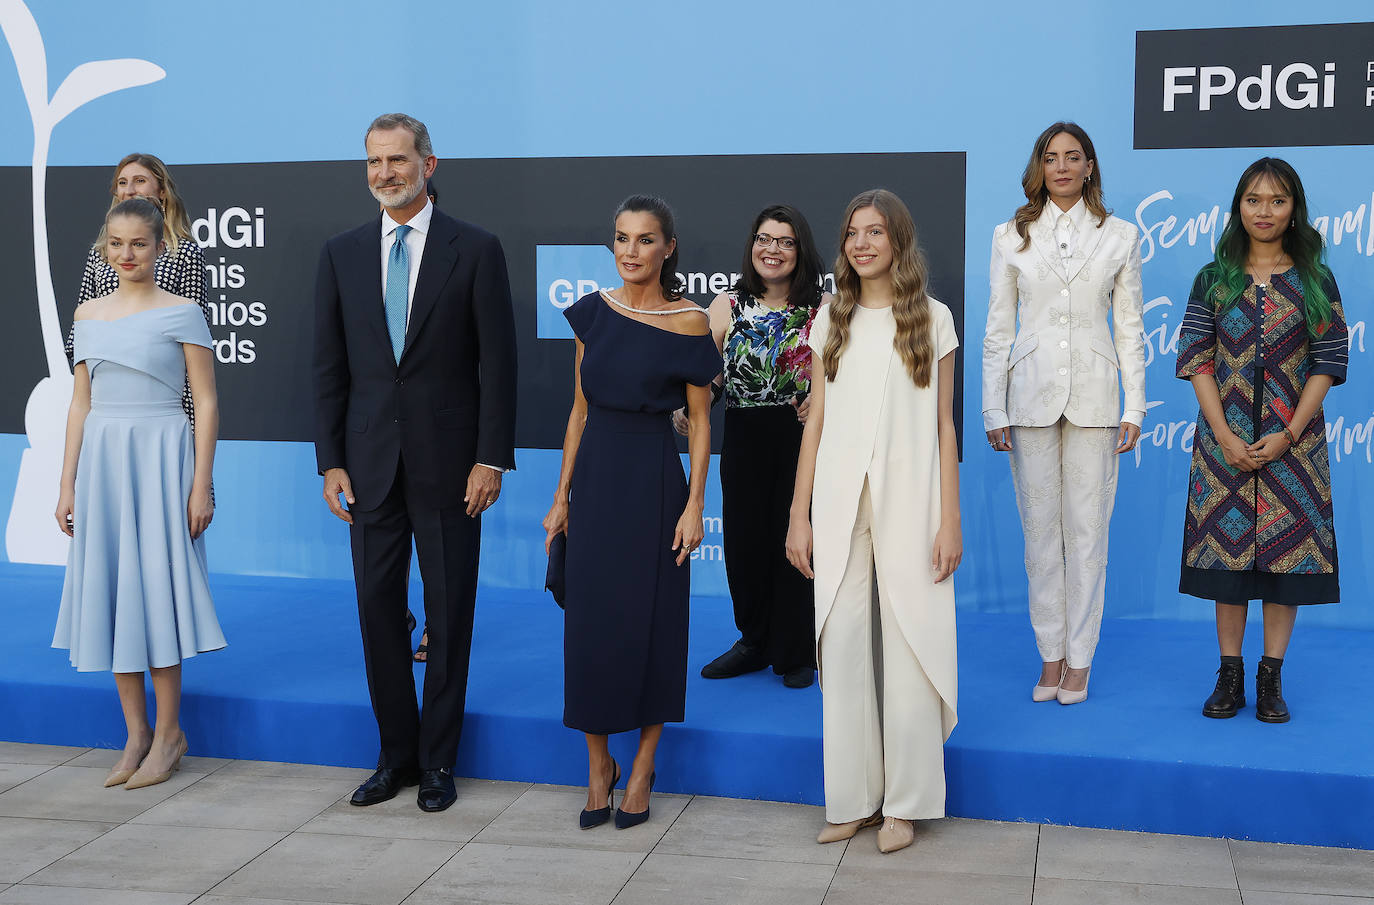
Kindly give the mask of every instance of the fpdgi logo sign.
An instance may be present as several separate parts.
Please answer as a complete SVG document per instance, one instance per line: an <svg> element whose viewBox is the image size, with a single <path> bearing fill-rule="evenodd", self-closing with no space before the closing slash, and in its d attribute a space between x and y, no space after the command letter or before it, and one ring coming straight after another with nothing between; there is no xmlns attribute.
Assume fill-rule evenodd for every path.
<svg viewBox="0 0 1374 905"><path fill-rule="evenodd" d="M1136 32L1135 148L1258 147L1374 144L1374 22L1333 25L1236 28Z"/></svg>

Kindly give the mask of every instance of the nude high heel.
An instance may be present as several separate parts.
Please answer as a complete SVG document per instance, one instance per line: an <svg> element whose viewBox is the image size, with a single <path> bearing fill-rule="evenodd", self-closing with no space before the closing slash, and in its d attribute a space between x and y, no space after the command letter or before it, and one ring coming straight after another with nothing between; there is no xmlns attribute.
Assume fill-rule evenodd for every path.
<svg viewBox="0 0 1374 905"><path fill-rule="evenodd" d="M135 774L136 769L113 770L113 768L104 780L104 787L108 788L124 784Z"/></svg>
<svg viewBox="0 0 1374 905"><path fill-rule="evenodd" d="M884 821L880 812L868 817L837 824L828 822L817 837L818 844L826 844L850 839L861 829L879 825Z"/></svg>
<svg viewBox="0 0 1374 905"><path fill-rule="evenodd" d="M134 773L124 784L125 789L132 790L163 783L170 779L172 773L179 770L181 760L188 750L188 742L183 732L178 745L177 753L169 770L160 774L150 775L140 772L142 768Z"/></svg>
<svg viewBox="0 0 1374 905"><path fill-rule="evenodd" d="M1065 664L1061 669L1060 680L1053 686L1043 686L1037 683L1033 688L1032 693L1032 698L1033 702L1048 702L1056 699L1058 692L1059 684L1062 680L1067 668Z"/></svg>
<svg viewBox="0 0 1374 905"><path fill-rule="evenodd" d="M1088 696L1088 682L1090 678L1090 673L1084 678L1084 686L1082 690L1078 691L1072 691L1066 690L1061 686L1058 690L1056 695L1058 702L1062 705L1068 705L1080 703L1086 700Z"/></svg>
<svg viewBox="0 0 1374 905"><path fill-rule="evenodd" d="M878 833L877 845L880 852L886 854L901 850L911 845L914 840L914 829L911 822L902 818L887 817Z"/></svg>

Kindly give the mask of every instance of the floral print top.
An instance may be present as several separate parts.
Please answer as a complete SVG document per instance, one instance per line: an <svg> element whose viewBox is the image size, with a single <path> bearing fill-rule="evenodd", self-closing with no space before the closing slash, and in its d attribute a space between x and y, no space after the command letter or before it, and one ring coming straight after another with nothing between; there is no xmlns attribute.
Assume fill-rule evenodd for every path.
<svg viewBox="0 0 1374 905"><path fill-rule="evenodd" d="M770 308L749 295L730 292L731 321L724 343L725 404L730 408L782 405L802 401L810 392L810 350L807 341L817 309L789 304L779 309Z"/></svg>

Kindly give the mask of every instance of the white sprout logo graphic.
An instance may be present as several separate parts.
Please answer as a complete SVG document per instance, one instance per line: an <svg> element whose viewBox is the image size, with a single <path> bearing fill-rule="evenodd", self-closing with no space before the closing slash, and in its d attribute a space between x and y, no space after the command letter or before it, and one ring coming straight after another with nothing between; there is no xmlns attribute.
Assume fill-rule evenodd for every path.
<svg viewBox="0 0 1374 905"><path fill-rule="evenodd" d="M155 82L166 77L164 69L148 61L133 59L100 60L80 64L63 80L49 100L46 52L38 26L23 0L0 0L0 28L10 46L33 125L32 187L33 244L38 310L48 374L32 390L25 411L25 429L30 447L24 450L6 532L7 558L16 562L61 564L66 562L67 539L53 520L64 448L65 412L71 395L73 379L65 358L49 259L46 210L46 170L52 131L59 122L84 104L110 93Z"/></svg>

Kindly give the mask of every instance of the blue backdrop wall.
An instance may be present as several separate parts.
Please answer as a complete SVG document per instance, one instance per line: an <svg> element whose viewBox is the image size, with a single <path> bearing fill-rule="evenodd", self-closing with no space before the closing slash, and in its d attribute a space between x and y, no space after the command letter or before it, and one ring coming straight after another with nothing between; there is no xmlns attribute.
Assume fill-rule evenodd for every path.
<svg viewBox="0 0 1374 905"><path fill-rule="evenodd" d="M26 183L45 138L49 198L71 167L108 167L130 150L151 150L173 166L360 159L362 129L376 113L405 109L428 122L443 163L435 178L457 180L467 158L962 152L967 194L955 228L965 253L932 262L946 284L961 286L964 303L964 564L956 579L961 608L1015 611L1025 606L1020 533L1006 460L981 442L979 362L991 232L1021 201L1019 177L1035 135L1053 119L1075 119L1093 135L1110 206L1142 229L1150 409L1143 441L1121 470L1109 568L1108 615L1211 618L1211 607L1176 594L1188 460L1197 408L1189 385L1172 377L1176 335L1192 275L1209 259L1240 170L1261 154L1284 156L1301 172L1345 302L1352 342L1349 384L1331 392L1326 406L1345 601L1303 618L1344 626L1374 626L1367 557L1374 548L1366 514L1374 505L1374 338L1365 336L1374 281L1374 156L1369 145L1371 70L1342 56L1330 94L1350 136L1272 111L1275 146L1153 149L1137 135L1137 101L1158 108L1159 72L1137 76L1138 31L1261 27L1229 41L1271 55L1274 73L1299 58L1323 73L1324 58L1285 55L1291 26L1369 21L1368 0L1304 3L1258 0L1230 8L1181 0L1066 8L997 0L976 4L893 4L864 8L815 2L648 4L335 2L182 4L174 15L130 15L90 1L0 0L14 62L0 61L0 168ZM229 572L342 577L350 574L346 533L322 505L310 445L297 441L224 440L215 471L220 508L210 538L212 569ZM493 586L538 588L543 569L541 520L557 479L557 450L522 448L501 504L485 517L482 580ZM33 112L78 65L110 57L149 60L166 76L78 104L50 130ZM17 422L0 435L0 512L12 525L5 556L18 559L11 509L31 428ZM0 322L12 342L41 343L35 291L26 277L0 296ZM708 538L693 569L695 592L725 594L718 521L708 521ZM5 244L23 248L6 259L28 267L35 235L23 203L6 207ZM36 421L34 387L47 371L9 368L0 394ZM76 274L54 257L52 279L65 332ZM834 177L845 196L878 181L859 159ZM336 185L365 214L370 205L360 164ZM544 219L539 199L511 185L516 218ZM309 308L301 292L272 298L274 318ZM34 40L41 41L47 86L35 94ZM1164 66L1204 67L1220 61L1181 52ZM925 197L908 196L925 232L941 229L942 217L919 218ZM452 191L442 204L463 218L464 198ZM719 516L718 484L712 477L707 517ZM537 342L532 316L522 322L521 344ZM302 272L313 273L314 247L300 250ZM609 212L585 211L594 233ZM192 217L207 216L206 201L192 197ZM1219 114L1216 144L1226 144L1226 119ZM1198 90L1178 98L1199 108ZM36 32L15 25L31 13ZM304 364L284 372L304 380Z"/></svg>

